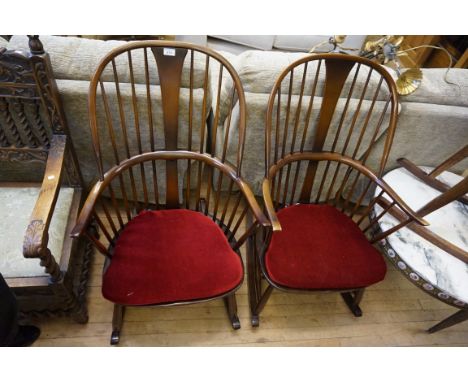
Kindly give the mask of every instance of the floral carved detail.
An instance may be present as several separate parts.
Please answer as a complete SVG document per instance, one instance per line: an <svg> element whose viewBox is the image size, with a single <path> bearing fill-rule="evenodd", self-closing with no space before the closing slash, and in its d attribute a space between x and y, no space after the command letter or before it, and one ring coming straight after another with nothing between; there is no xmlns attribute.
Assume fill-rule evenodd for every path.
<svg viewBox="0 0 468 382"><path fill-rule="evenodd" d="M29 98L38 96L35 88L35 80L30 61L29 54L16 51L6 51L0 52L0 95L10 96L25 97Z"/></svg>
<svg viewBox="0 0 468 382"><path fill-rule="evenodd" d="M61 273L58 265L47 246L48 238L47 232L45 232L46 227L42 220L32 220L27 228L23 245L23 255L27 258L39 258L41 266L45 267L46 272L51 275L52 280L57 282L61 277Z"/></svg>
<svg viewBox="0 0 468 382"><path fill-rule="evenodd" d="M33 220L28 226L26 231L25 238L23 245L23 253L25 257L30 258L39 258L42 250L42 239L44 235L45 224L40 220Z"/></svg>

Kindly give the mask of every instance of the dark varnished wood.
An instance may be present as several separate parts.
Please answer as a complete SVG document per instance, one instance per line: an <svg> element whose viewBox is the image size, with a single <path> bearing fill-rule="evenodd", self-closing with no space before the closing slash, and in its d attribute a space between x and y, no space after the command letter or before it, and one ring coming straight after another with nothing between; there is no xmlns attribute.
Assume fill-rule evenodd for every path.
<svg viewBox="0 0 468 382"><path fill-rule="evenodd" d="M450 327L462 322L468 320L468 310L459 310L457 312L428 329L428 332L431 333L431 334Z"/></svg>

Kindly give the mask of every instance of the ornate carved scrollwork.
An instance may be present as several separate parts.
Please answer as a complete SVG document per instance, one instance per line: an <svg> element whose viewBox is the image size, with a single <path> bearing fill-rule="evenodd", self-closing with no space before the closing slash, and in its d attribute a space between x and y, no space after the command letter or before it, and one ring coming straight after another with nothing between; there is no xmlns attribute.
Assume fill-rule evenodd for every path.
<svg viewBox="0 0 468 382"><path fill-rule="evenodd" d="M48 236L45 231L46 227L42 220L32 220L27 228L23 245L23 255L27 258L39 258L41 266L45 267L46 272L51 275L52 281L58 281L61 277L60 267L58 265L47 246L48 240Z"/></svg>
<svg viewBox="0 0 468 382"><path fill-rule="evenodd" d="M38 220L33 220L27 228L25 238L23 245L23 253L25 257L30 258L36 258L40 257L40 253L42 250L42 238L44 234L45 225L42 221Z"/></svg>
<svg viewBox="0 0 468 382"><path fill-rule="evenodd" d="M40 101L35 101L32 108L33 110L32 117L33 115L33 122L39 134L41 142L43 146L48 147L50 146L50 142L48 134L41 117L40 110Z"/></svg>
<svg viewBox="0 0 468 382"><path fill-rule="evenodd" d="M24 145L15 123L12 117L9 107L9 102L4 98L0 98L0 115L3 117L3 121L5 125L5 130L9 132L13 140L13 144L17 147L23 147Z"/></svg>
<svg viewBox="0 0 468 382"><path fill-rule="evenodd" d="M13 107L16 113L18 123L24 133L26 137L28 146L34 148L40 146L40 143L33 133L31 127L24 111L24 105L22 101L18 99L14 99L13 103Z"/></svg>
<svg viewBox="0 0 468 382"><path fill-rule="evenodd" d="M32 70L29 56L16 51L4 51L0 53L0 95L11 97L33 98L37 98L38 95L36 91L34 75Z"/></svg>
<svg viewBox="0 0 468 382"><path fill-rule="evenodd" d="M54 133L64 133L64 123L59 105L53 90L53 86L47 69L45 60L41 57L33 57L32 65L34 74L37 78L37 82L41 90L40 95L47 110L50 120L50 124Z"/></svg>
<svg viewBox="0 0 468 382"><path fill-rule="evenodd" d="M6 148L0 148L0 161L21 162L43 162L47 160L47 152L44 150L12 149Z"/></svg>
<svg viewBox="0 0 468 382"><path fill-rule="evenodd" d="M5 134L4 130L0 125L0 146L2 147L6 147L10 146L10 143L8 139Z"/></svg>

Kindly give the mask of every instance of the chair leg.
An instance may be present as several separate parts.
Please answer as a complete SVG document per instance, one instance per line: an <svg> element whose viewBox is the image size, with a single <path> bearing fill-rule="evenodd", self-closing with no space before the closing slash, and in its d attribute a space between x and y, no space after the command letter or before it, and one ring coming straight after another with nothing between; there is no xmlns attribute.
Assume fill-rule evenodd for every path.
<svg viewBox="0 0 468 382"><path fill-rule="evenodd" d="M447 328L462 322L468 320L468 310L459 310L459 311L445 319L428 329L428 332L432 334L443 329Z"/></svg>
<svg viewBox="0 0 468 382"><path fill-rule="evenodd" d="M351 292L347 292L341 293L341 295L347 305L355 317L361 317L362 315L362 311L360 307L359 308L359 303L361 302L364 292L365 288L362 288Z"/></svg>
<svg viewBox="0 0 468 382"><path fill-rule="evenodd" d="M124 305L114 304L113 318L112 323L112 331L110 343L111 345L115 345L119 343L120 339L120 334L123 322L123 318L125 309Z"/></svg>
<svg viewBox="0 0 468 382"><path fill-rule="evenodd" d="M72 316L73 320L78 323L81 324L86 324L88 321L88 314L87 309L85 304L78 304L77 308L73 311Z"/></svg>
<svg viewBox="0 0 468 382"><path fill-rule="evenodd" d="M226 297L224 297L224 301L227 309L229 318L231 322L233 329L237 330L241 327L239 319L237 315L237 306L235 293L232 294Z"/></svg>
<svg viewBox="0 0 468 382"><path fill-rule="evenodd" d="M256 256L255 245L256 235L255 235L247 240L247 267L248 271L247 275L248 281L248 287L249 305L251 317L251 324L254 328L259 326L259 318L256 312L256 308L260 298L261 288L261 278L260 273L258 267L258 262Z"/></svg>
<svg viewBox="0 0 468 382"><path fill-rule="evenodd" d="M256 305L254 307L252 315L252 319L251 322L253 327L258 327L259 325L259 315L265 306L271 295L273 291L273 287L269 284L266 289Z"/></svg>

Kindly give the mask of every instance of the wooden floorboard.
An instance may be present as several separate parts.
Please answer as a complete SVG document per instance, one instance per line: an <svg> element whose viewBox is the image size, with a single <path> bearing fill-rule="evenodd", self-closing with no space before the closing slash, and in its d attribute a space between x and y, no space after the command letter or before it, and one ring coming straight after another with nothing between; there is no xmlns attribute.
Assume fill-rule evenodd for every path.
<svg viewBox="0 0 468 382"><path fill-rule="evenodd" d="M294 294L275 292L261 316L261 327L255 328L250 327L246 282L237 294L239 316L243 327L238 331L232 331L222 300L180 307L148 307L127 309L122 333L121 346L468 346L468 321L435 334L428 334L425 330L457 310L432 298L412 285L390 265L387 277L380 285L369 288L361 304L364 313L363 317L357 318L350 313L338 293ZM88 293L89 323L84 325L77 324L67 318L41 320L39 323L43 334L34 346L108 346L111 324L113 305L102 297L100 287L101 259L97 253L92 267L91 284Z"/></svg>
<svg viewBox="0 0 468 382"><path fill-rule="evenodd" d="M388 263L388 272L384 281L367 289L361 304L364 315L358 319L352 315L338 293L290 294L275 291L261 315L261 323L259 328L250 327L247 288L247 278L237 294L238 312L242 327L239 331L232 330L222 300L179 307L155 307L127 308L119 346L468 346L468 321L434 334L428 334L425 330L457 310L433 298L407 281L400 272ZM93 259L87 296L90 321L84 325L76 324L70 318L43 319L37 323L41 328L43 334L33 346L109 346L113 305L101 296L101 280L103 256L96 252Z"/></svg>

